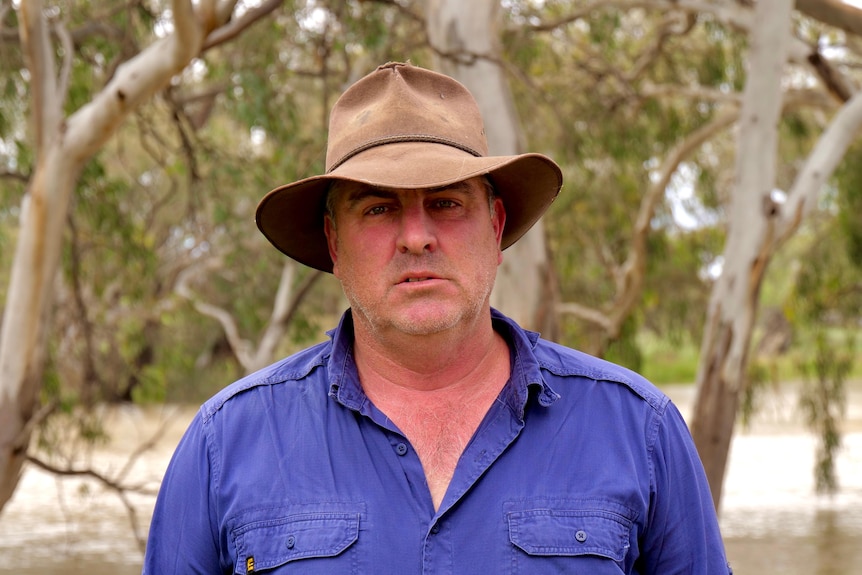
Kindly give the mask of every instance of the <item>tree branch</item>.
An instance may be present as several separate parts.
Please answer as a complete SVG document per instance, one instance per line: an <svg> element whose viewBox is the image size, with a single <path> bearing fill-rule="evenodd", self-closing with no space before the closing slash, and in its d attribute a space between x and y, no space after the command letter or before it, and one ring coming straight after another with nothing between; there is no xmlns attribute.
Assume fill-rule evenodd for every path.
<svg viewBox="0 0 862 575"><path fill-rule="evenodd" d="M710 0L595 0L589 4L558 19L529 26L533 31L544 32L552 31L587 17L594 11L611 9L628 10L635 8L654 10L681 10L693 14L709 14L724 25L744 33L751 31L754 14L750 3ZM788 52L790 61L808 66L823 82L825 86L843 102L856 90L849 78L837 70L813 48L800 39L793 38ZM862 10L835 0L796 0L796 7L800 12L825 24L862 36Z"/></svg>
<svg viewBox="0 0 862 575"><path fill-rule="evenodd" d="M577 304L560 304L559 312L572 314L603 329L613 338L618 334L622 322L637 300L642 283L646 257L646 241L656 206L663 196L671 178L685 157L719 131L733 124L738 117L742 97L737 93L728 93L700 88L687 88L647 85L640 88L640 94L648 96L664 96L671 94L694 99L732 104L710 122L692 133L670 151L663 164L657 180L643 196L633 231L632 242L626 261L614 272L616 291L613 303L607 307L611 312L607 313ZM733 2L717 2L713 0L638 1L610 0L606 2L594 2L555 21L542 23L532 28L537 31L548 31L589 16L594 10L645 8L659 10L678 9L694 13L707 12L726 25L747 32L753 27L754 13L750 6ZM812 47L797 39L793 39L790 59L810 66L830 92L844 102L855 91L848 79L839 72ZM832 105L822 91L806 90L790 90L783 104L785 109L802 105L811 105L828 108ZM660 49L663 36L659 35L654 48ZM823 175L813 169L809 178ZM801 220L801 213L795 220Z"/></svg>
<svg viewBox="0 0 862 575"><path fill-rule="evenodd" d="M255 8L246 12L242 17L231 21L210 33L205 40L201 50L203 52L231 40L258 21L262 19L278 8L283 4L283 0L267 0ZM226 7L222 6L218 11L223 13Z"/></svg>
<svg viewBox="0 0 862 575"><path fill-rule="evenodd" d="M820 53L815 46L808 57L807 61L821 80L828 91L831 94L841 103L847 102L857 90L846 76L837 71Z"/></svg>
<svg viewBox="0 0 862 575"><path fill-rule="evenodd" d="M71 467L59 467L32 455L27 455L27 461L42 470L57 476L66 477L82 477L95 480L104 486L119 493L132 492L153 496L157 495L157 489L146 488L140 485L125 485L121 482L111 478L106 475L91 468L76 469Z"/></svg>
<svg viewBox="0 0 862 575"><path fill-rule="evenodd" d="M54 412L59 405L59 401L55 397L40 407L38 411L29 419L14 440L13 445L25 447L34 430Z"/></svg>
<svg viewBox="0 0 862 575"><path fill-rule="evenodd" d="M288 259L285 263L276 295L271 316L255 353L253 363L246 367L248 372L261 368L271 361L278 345L283 338L284 334L294 317L299 306L311 290L313 286L323 273L318 270L313 270L304 277L302 283L294 289L293 284L295 272L298 268L298 263Z"/></svg>
<svg viewBox="0 0 862 575"><path fill-rule="evenodd" d="M624 74L624 78L627 83L635 81L651 65L656 61L663 52L668 39L674 36L687 34L694 27L696 20L693 14L688 13L684 14L677 11L669 13L658 27L656 37L649 48L643 51L629 71Z"/></svg>
<svg viewBox="0 0 862 575"><path fill-rule="evenodd" d="M145 538L141 533L136 509L129 499L127 494L132 493L155 497L159 490L152 488L147 488L142 485L123 484L122 480L137 458L146 450L152 448L158 436L162 435L167 427L164 423L152 439L144 444L147 449L139 448L130 456L120 475L115 479L91 468L76 469L71 467L60 467L31 455L27 455L27 462L46 472L59 477L76 477L94 480L115 493L118 497L126 510L135 539L140 549L143 550L145 543Z"/></svg>
<svg viewBox="0 0 862 575"><path fill-rule="evenodd" d="M307 275L306 275L302 282L295 291L291 303L282 320L285 325L289 324L293 319L299 306L305 298L311 291L316 282L324 275L320 270L313 270Z"/></svg>
<svg viewBox="0 0 862 575"><path fill-rule="evenodd" d="M93 325L90 319L83 292L80 238L74 214L68 213L67 222L71 237L70 242L69 273L70 277L73 307L80 323L82 342L84 348L83 367L83 381L90 383L100 385L102 381L95 362L96 353L93 332ZM93 398L91 385L84 385L82 392L82 400L85 405L92 404Z"/></svg>
<svg viewBox="0 0 862 575"><path fill-rule="evenodd" d="M230 346L241 365L246 369L254 363L254 358L250 352L250 343L241 337L237 323L231 314L225 309L202 301L189 286L189 283L194 276L204 271L218 268L222 264L219 258L213 258L203 263L191 266L179 273L174 290L177 294L191 302L195 309L200 313L215 320L221 325Z"/></svg>
<svg viewBox="0 0 862 575"><path fill-rule="evenodd" d="M797 175L784 204L774 206L784 215L778 221L776 232L776 245L780 245L795 232L806 215L815 209L816 201L826 182L844 156L848 147L857 139L862 125L862 92L857 92L836 114L825 131L820 137L801 170Z"/></svg>
<svg viewBox="0 0 862 575"><path fill-rule="evenodd" d="M24 184L28 183L30 179L31 175L27 173L2 169L0 172L0 179L9 179L18 181Z"/></svg>
<svg viewBox="0 0 862 575"><path fill-rule="evenodd" d="M22 50L30 72L30 93L33 111L32 112L35 148L41 153L46 149L48 140L57 132L61 117L61 103L57 101L56 69L48 27L44 14L42 0L23 0L19 10L20 21L19 31Z"/></svg>
<svg viewBox="0 0 862 575"><path fill-rule="evenodd" d="M174 21L174 32L165 38L155 42L119 67L105 88L88 103L69 118L67 133L67 148L81 158L88 158L113 134L115 127L128 113L165 86L174 75L182 71L192 58L199 54L204 37L211 31L199 25L190 0L172 0L171 4Z"/></svg>
<svg viewBox="0 0 862 575"><path fill-rule="evenodd" d="M56 98L58 102L65 102L68 94L69 84L74 57L74 45L71 36L66 28L62 23L59 22L54 25L54 30L58 37L63 51L63 60L59 76L58 84L56 89L57 93Z"/></svg>
<svg viewBox="0 0 862 575"><path fill-rule="evenodd" d="M854 6L838 0L795 0L795 8L809 17L836 28L857 36L862 36L862 10Z"/></svg>
<svg viewBox="0 0 862 575"><path fill-rule="evenodd" d="M618 336L623 323L640 296L647 256L647 240L656 207L663 197L673 175L686 157L716 134L732 125L738 118L738 107L732 106L722 111L711 121L689 134L669 151L659 171L659 176L646 192L642 198L632 233L632 238L626 261L615 271L616 291L613 302L608 307L612 312L607 313L578 304L564 303L558 306L558 312L572 314L603 329L610 339Z"/></svg>
<svg viewBox="0 0 862 575"><path fill-rule="evenodd" d="M557 312L563 314L570 314L589 323L596 325L602 329L605 333L609 334L614 332L615 328L613 320L607 315L595 309L580 304L568 302L569 303L561 303L557 305Z"/></svg>
<svg viewBox="0 0 862 575"><path fill-rule="evenodd" d="M128 457L124 465L116 475L111 477L90 467L84 468L75 468L70 465L61 467L32 455L27 455L27 461L43 471L59 477L75 477L94 480L115 493L125 508L133 534L139 548L143 551L146 540L140 529L137 510L129 499L128 494L133 493L155 497L159 491L155 488L149 488L142 484L130 484L124 482L135 463L146 452L152 449L167 431L170 417L164 419L159 427L147 440L140 444Z"/></svg>
<svg viewBox="0 0 862 575"><path fill-rule="evenodd" d="M274 301L271 315L251 364L245 366L248 373L263 367L270 361L279 342L282 338L287 325L285 321L292 297L294 276L299 264L287 258L282 268L279 284Z"/></svg>

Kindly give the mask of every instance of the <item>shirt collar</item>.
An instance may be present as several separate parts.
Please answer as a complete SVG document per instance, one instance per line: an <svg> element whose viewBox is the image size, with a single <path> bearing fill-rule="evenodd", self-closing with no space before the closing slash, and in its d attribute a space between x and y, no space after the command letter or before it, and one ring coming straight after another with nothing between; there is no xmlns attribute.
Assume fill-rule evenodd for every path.
<svg viewBox="0 0 862 575"><path fill-rule="evenodd" d="M329 361L329 395L348 408L362 412L363 408L367 403L367 398L359 382L358 372L352 353L354 333L352 313L349 308L342 316L338 326L333 330L327 332L332 341L332 349Z"/></svg>
<svg viewBox="0 0 862 575"><path fill-rule="evenodd" d="M538 333L523 329L510 318L492 308L491 315L494 329L505 338L509 346L511 357L511 369L510 380L500 397L519 418L523 419L529 397L532 392L541 406L547 407L561 397L544 381L534 350L540 337ZM358 374L352 351L354 338L352 312L348 309L343 315L337 327L333 330L327 332L332 341L332 348L329 360L329 395L348 408L364 413L369 409L369 403L359 381Z"/></svg>
<svg viewBox="0 0 862 575"><path fill-rule="evenodd" d="M523 419L530 393L534 393L537 401L542 407L548 407L561 397L544 380L539 363L534 352L540 336L537 332L526 330L520 327L515 321L493 308L491 314L494 329L504 337L509 345L511 357L511 371L509 385L505 388L501 397L519 418Z"/></svg>

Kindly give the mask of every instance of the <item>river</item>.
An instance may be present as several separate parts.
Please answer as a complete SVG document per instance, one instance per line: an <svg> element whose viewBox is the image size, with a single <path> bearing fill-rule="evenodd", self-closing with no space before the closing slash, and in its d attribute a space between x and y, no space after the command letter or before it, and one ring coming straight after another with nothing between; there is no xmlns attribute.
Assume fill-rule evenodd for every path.
<svg viewBox="0 0 862 575"><path fill-rule="evenodd" d="M733 441L721 512L721 527L735 575L852 575L862 573L862 386L855 386L849 393L843 447L837 460L841 492L831 497L816 496L812 473L815 439L800 426L792 389L771 397L748 430L739 430ZM17 491L0 516L0 574L31 575L130 575L139 573L142 555L132 531L129 515L118 497L91 480L79 478L59 478L28 465ZM191 409L122 407L109 412L107 419L112 441L92 454L93 465L111 475L124 467L130 447L149 439L165 423L165 433L155 446L136 460L128 480L155 488L179 437L195 411ZM128 497L144 533L152 510L153 497L138 495ZM689 385L664 388L688 417L694 392Z"/></svg>

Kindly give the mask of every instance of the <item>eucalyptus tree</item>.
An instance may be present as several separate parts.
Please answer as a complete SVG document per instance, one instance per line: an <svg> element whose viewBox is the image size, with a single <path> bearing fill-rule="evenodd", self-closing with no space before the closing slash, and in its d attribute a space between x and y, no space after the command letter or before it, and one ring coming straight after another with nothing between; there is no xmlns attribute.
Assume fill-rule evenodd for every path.
<svg viewBox="0 0 862 575"><path fill-rule="evenodd" d="M4 3L2 13L3 34L17 27L21 51L10 63L18 66L19 78L8 80L6 85L29 94L27 137L14 138L20 145L29 140L31 165L19 167L27 182L21 205L0 336L0 413L4 424L0 430L0 506L6 502L16 486L38 410L38 395L42 385L55 283L60 265L64 232L75 190L91 159L131 113L165 87L199 54L236 36L256 20L272 11L280 2L264 3L241 14L235 12L237 2L171 2L162 13L151 13L146 4L137 2L107 10L81 5L68 14L62 5L45 6L40 0L23 0L14 11ZM139 15L149 21L150 37L125 37L107 54L99 50L100 42L124 30L111 25L110 19L132 19ZM91 71L101 77L104 85L88 96L76 91L75 75L92 63ZM87 27L72 29L68 26L85 7L94 17ZM146 47L139 49L135 42L142 41ZM13 125L11 129L24 130L24 126ZM4 138L5 146L14 145Z"/></svg>
<svg viewBox="0 0 862 575"><path fill-rule="evenodd" d="M787 4L778 12L765 3L758 3L750 16L749 65L743 99L736 157L735 180L730 191L728 213L728 234L724 250L724 269L714 285L707 314L698 375L698 390L692 429L718 506L741 391L745 385L753 329L764 274L774 254L799 228L801 223L814 211L832 173L855 138L862 121L862 96L848 94L849 98L824 128L813 148L799 160L800 169L793 175L787 192L776 194L777 182L778 134L785 86L794 69L786 63L793 60L795 51L807 48L797 44L791 9ZM834 90L833 76L820 75L824 85ZM808 63L817 62L817 46L805 56Z"/></svg>
<svg viewBox="0 0 862 575"><path fill-rule="evenodd" d="M723 148L739 107L734 88L740 81L740 38L726 33L710 19L700 18L669 3L655 3L651 10L629 7L624 3L557 2L516 2L509 11L505 36L506 57L528 138L562 162L566 180L563 192L546 219L560 299L562 338L573 345L638 367L635 337L641 324L658 327L684 323L686 332L695 333L702 326L699 313L709 282L701 272L717 254L717 242L703 229L690 230L678 226L667 192L693 187L709 219L719 202L716 190L722 175L714 157ZM655 257L660 252L675 254L672 260ZM708 221L698 224L699 229L713 224Z"/></svg>
<svg viewBox="0 0 862 575"><path fill-rule="evenodd" d="M43 306L38 340L3 336L6 359L29 360L25 380L19 380L18 397L5 392L3 442L4 502L13 487L25 457L48 469L53 464L27 449L28 437L47 416L85 419L70 432L98 438L99 426L81 406L103 401L199 400L237 377L322 334L313 318L329 322L340 305L337 286L275 253L253 228L254 206L263 193L285 181L300 178L322 170L328 110L334 97L348 84L385 59L423 58L422 23L408 11L387 3L295 2L218 3L219 28L207 29L210 4L158 4L133 0L124 4L80 2L67 13L65 5L23 5L19 11L6 4L2 12L2 79L6 88L0 101L4 191L0 237L9 246L20 236L47 239L60 272L47 279L26 274L26 258L1 253L3 275L9 270L5 328L9 333L21 311ZM51 203L52 227L37 228L26 208L43 193L36 185L48 144L30 138L22 119L44 104L52 106L59 137L55 142L46 123L41 131L64 162L49 181L69 206ZM18 39L28 17L42 23L43 65L50 68L56 55L59 92L51 90L50 70L36 83L25 60L29 44ZM153 70L164 47L180 41L186 50L184 60ZM21 279L42 283L43 291L13 288ZM298 302L311 293L313 309L298 317ZM3 388L12 391L16 379L4 375ZM39 343L38 349L22 352L26 341ZM88 143L84 150L67 147L82 140ZM254 34L240 34L254 22Z"/></svg>
<svg viewBox="0 0 862 575"><path fill-rule="evenodd" d="M681 299L673 286L657 293L655 251L673 239L666 193L692 187L718 233L725 236L723 249L714 241L707 244L700 272L689 277L698 294L713 290L705 320L693 431L718 503L740 392L743 387L762 277L771 257L814 209L831 172L854 137L858 120L852 98L854 82L840 60L855 58L853 35L860 11L836 2L798 2L802 15L784 3L784 21L771 13L756 21L752 4L733 2L681 2L512 2L511 18L522 27L509 29L508 54L528 81L522 82L529 101L543 103L533 115L525 117L531 136L556 140L568 182L550 217L551 242L564 294L560 311L578 317L594 352L604 353L609 343L627 336L647 310L643 296ZM775 137L780 126L799 122L821 135L814 149L802 149L798 142L811 140L789 134L795 143L778 142ZM723 272L715 279L704 272L710 260L724 262ZM805 13L845 30L828 29L804 17ZM826 55L819 42L837 42L842 46ZM769 41L758 40L773 25L781 30ZM811 107L819 112L804 120L798 109ZM728 128L736 124L739 136L734 141ZM544 114L556 118L554 122L535 121ZM725 168L736 156L736 173ZM772 193L780 185L789 191L785 195ZM826 123L841 102L848 103ZM760 2L757 7L768 12L770 4Z"/></svg>
<svg viewBox="0 0 862 575"><path fill-rule="evenodd" d="M315 0L237 4L229 20L218 10L212 28L177 25L196 9L206 27L209 3L173 2L171 16L161 5L132 0L122 5L79 2L74 11L51 5L38 31L49 52L34 51L30 31L21 45L17 28L35 13L30 2L17 11L6 4L0 22L4 91L0 92L0 176L5 184L0 213L0 241L9 246L37 227L27 223L35 205L48 205L54 221L43 236L63 274L55 283L42 272L41 290L8 287L5 326L27 309L41 309L38 332L4 326L0 348L39 342L20 387L11 420L20 431L1 436L8 469L15 469L34 421L40 356L51 359L41 387L47 408L62 403L70 380L100 382L99 398L179 398L201 384L204 394L298 344L283 336L299 299L314 282L313 310L290 327L296 339L319 337L313 316L329 323L341 304L336 285L282 259L252 230L254 204L268 188L322 171L328 109L344 87L383 61L411 59L416 64L451 71L475 91L486 113L491 144L500 154L527 149L548 153L562 165L567 183L527 255L508 251L502 276L547 312L559 298L561 340L636 365L638 328L702 330L709 289L719 283L703 271L721 255L724 217L735 185L731 169L736 146L729 129L739 117L745 80L745 46L754 28L752 8L747 3L685 0L578 2L571 0L484 2ZM799 19L786 56L798 74L816 86L790 84L781 101L785 110L814 107L801 123L810 130L836 108L835 93L849 99L847 75L819 52L807 20ZM62 156L70 171L58 200L40 204L39 178L52 143L50 126L66 127L59 149L92 136L83 152ZM144 55L186 33L194 37L183 60L148 84L142 81ZM694 231L679 228L667 194L690 190L702 219ZM832 24L849 26L853 21L834 2L798 2ZM29 114L44 120L32 146L17 119ZM778 176L792 182L805 151L792 153ZM50 53L62 63L53 73L24 65L28 53L50 68ZM554 323L524 320L554 337ZM20 261L0 249L4 272ZM701 430L726 429L727 421L702 423ZM51 114L35 114L42 102L55 102ZM268 13L251 34L235 34ZM57 309L48 339L48 307ZM79 121L88 113L111 121ZM483 14L465 21L468 10Z"/></svg>

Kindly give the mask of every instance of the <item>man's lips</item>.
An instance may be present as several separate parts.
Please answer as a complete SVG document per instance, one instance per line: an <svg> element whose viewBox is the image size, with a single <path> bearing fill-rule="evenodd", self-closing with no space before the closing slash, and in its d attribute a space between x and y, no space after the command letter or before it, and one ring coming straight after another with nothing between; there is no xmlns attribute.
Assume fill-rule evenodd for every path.
<svg viewBox="0 0 862 575"><path fill-rule="evenodd" d="M443 279L433 274L418 273L403 276L399 281L398 284L409 283L411 284Z"/></svg>

